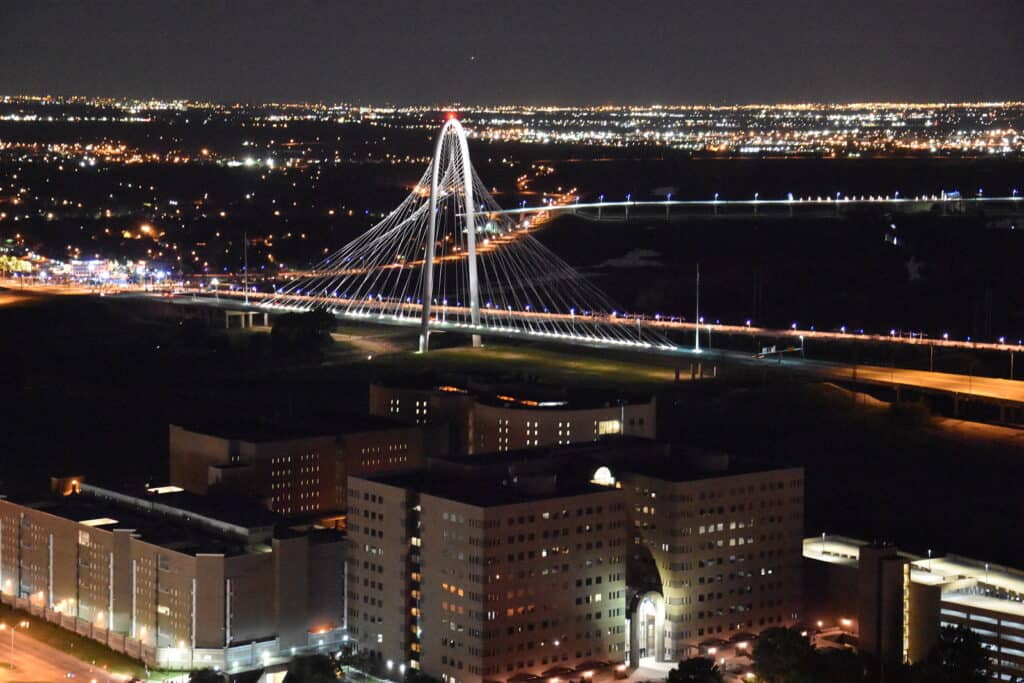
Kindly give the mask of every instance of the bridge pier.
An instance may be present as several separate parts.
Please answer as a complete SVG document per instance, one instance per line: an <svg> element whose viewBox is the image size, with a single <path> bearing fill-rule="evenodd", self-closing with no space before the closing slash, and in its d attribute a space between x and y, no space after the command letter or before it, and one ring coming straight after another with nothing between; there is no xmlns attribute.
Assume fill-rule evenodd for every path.
<svg viewBox="0 0 1024 683"><path fill-rule="evenodd" d="M445 123L437 139L431 167L431 182L429 198L429 214L423 272L421 331L419 341L419 349L422 354L429 350L430 316L433 299L433 274L436 244L438 196L441 157L446 137L450 132L456 135L460 153L463 178L463 199L464 217L467 228L468 274L470 294L470 316L472 325L478 328L480 324L478 273L477 269L475 211L473 192L473 173L465 131L457 119L452 118ZM473 347L481 347L482 341L480 334L472 334Z"/></svg>

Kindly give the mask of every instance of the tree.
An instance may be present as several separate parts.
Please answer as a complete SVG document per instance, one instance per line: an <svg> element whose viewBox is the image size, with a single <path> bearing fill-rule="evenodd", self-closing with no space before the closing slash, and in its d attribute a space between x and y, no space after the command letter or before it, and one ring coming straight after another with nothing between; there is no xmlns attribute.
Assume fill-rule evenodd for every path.
<svg viewBox="0 0 1024 683"><path fill-rule="evenodd" d="M271 333L272 347L275 355L282 356L297 354L319 354L325 344L330 341L330 334L336 326L336 318L326 311L318 310L305 313L291 313L282 315L275 319Z"/></svg>
<svg viewBox="0 0 1024 683"><path fill-rule="evenodd" d="M817 679L831 683L861 683L865 681L868 668L863 656L851 650L845 649L830 648L818 651L817 656Z"/></svg>
<svg viewBox="0 0 1024 683"><path fill-rule="evenodd" d="M990 663L977 635L967 627L962 626L948 626L941 629L937 643L927 659L922 664L923 680L938 683L983 683L987 678L987 673Z"/></svg>
<svg viewBox="0 0 1024 683"><path fill-rule="evenodd" d="M13 256L0 254L0 275L4 275L14 273L28 273L32 271L32 267L31 263Z"/></svg>
<svg viewBox="0 0 1024 683"><path fill-rule="evenodd" d="M668 674L668 683L724 683L723 674L713 659L702 657L695 657L680 661L675 669L670 670Z"/></svg>
<svg viewBox="0 0 1024 683"><path fill-rule="evenodd" d="M329 656L322 654L302 655L294 657L289 663L283 683L327 683L339 680L336 667L333 661Z"/></svg>
<svg viewBox="0 0 1024 683"><path fill-rule="evenodd" d="M815 650L806 637L795 629L779 628L770 628L760 633L753 650L754 670L758 677L767 683L804 683L814 680Z"/></svg>
<svg viewBox="0 0 1024 683"><path fill-rule="evenodd" d="M192 671L189 675L189 683L227 683L228 679L224 673L208 668Z"/></svg>

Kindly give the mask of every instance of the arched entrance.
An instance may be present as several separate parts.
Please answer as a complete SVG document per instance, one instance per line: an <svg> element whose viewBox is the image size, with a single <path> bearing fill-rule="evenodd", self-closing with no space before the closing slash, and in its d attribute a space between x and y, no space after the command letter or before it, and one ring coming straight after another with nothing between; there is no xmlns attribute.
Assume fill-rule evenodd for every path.
<svg viewBox="0 0 1024 683"><path fill-rule="evenodd" d="M652 659L659 662L664 660L664 634L665 608L663 596L654 590L636 596L631 610L629 627L630 643L629 662L632 667L640 666L641 659Z"/></svg>

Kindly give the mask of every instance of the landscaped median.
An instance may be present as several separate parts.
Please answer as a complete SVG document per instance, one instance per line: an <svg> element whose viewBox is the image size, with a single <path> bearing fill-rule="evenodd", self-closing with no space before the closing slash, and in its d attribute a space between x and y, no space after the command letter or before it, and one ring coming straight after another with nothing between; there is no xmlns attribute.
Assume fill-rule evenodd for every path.
<svg viewBox="0 0 1024 683"><path fill-rule="evenodd" d="M133 678L159 680L180 676L183 672L176 672L147 669L143 662L117 652L97 641L60 627L28 612L17 609L5 604L0 604L0 623L6 623L8 628L26 621L29 627L19 630L17 637L28 637L73 656L81 661L90 663L114 674L122 674L127 679Z"/></svg>

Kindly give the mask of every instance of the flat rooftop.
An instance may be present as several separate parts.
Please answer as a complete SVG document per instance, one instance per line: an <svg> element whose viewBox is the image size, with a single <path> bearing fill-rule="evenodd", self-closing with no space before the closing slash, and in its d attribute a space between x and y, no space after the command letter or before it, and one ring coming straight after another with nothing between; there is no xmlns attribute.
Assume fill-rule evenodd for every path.
<svg viewBox="0 0 1024 683"><path fill-rule="evenodd" d="M186 554L211 553L235 555L269 549L268 543L282 519L254 499L229 496L206 497L191 494L173 486L155 487L148 489L119 491L82 483L80 492L67 495L54 494L37 502L15 502L99 530L130 529L138 537L146 542Z"/></svg>
<svg viewBox="0 0 1024 683"><path fill-rule="evenodd" d="M177 423L173 425L190 432L226 439L258 443L309 438L342 436L346 434L393 429L408 429L409 425L387 417L358 414L345 415L315 420L283 420L279 421L259 420L216 419Z"/></svg>
<svg viewBox="0 0 1024 683"><path fill-rule="evenodd" d="M1009 614L1024 618L1024 606L1021 602L979 594L951 592L942 596L942 602L955 606L962 606L968 611L985 610L998 613Z"/></svg>
<svg viewBox="0 0 1024 683"><path fill-rule="evenodd" d="M803 557L832 564L854 567L858 567L860 548L869 544L866 542L840 536L827 536L823 537L812 537L803 539Z"/></svg>
<svg viewBox="0 0 1024 683"><path fill-rule="evenodd" d="M552 475L524 475L516 482L507 477L454 473L450 471L428 470L369 477L376 482L483 508L577 496L586 494L614 492L615 489L595 484L581 478Z"/></svg>
<svg viewBox="0 0 1024 683"><path fill-rule="evenodd" d="M1024 616L1024 571L953 555L928 558L904 552L898 553L911 561L911 580L922 585L943 586L942 600L946 602ZM865 541L839 536L830 536L805 538L803 542L803 554L805 558L843 566L858 567L860 548L871 545Z"/></svg>
<svg viewBox="0 0 1024 683"><path fill-rule="evenodd" d="M483 383L471 381L446 381L434 378L411 378L400 383L384 383L377 385L389 388L434 392L444 394L469 396L482 404L526 409L577 410L645 404L651 402L651 396L612 391L602 391L529 383Z"/></svg>
<svg viewBox="0 0 1024 683"><path fill-rule="evenodd" d="M599 468L607 467L616 481L634 473L674 482L696 481L783 469L765 463L687 449L673 449L667 444L635 437L614 437L600 441L461 457L429 459L426 469L369 477L376 481L478 506L499 505L583 494L610 489L592 482ZM515 486L516 479L522 484L532 482L536 487ZM548 481L548 487L539 484Z"/></svg>
<svg viewBox="0 0 1024 683"><path fill-rule="evenodd" d="M613 435L593 441L438 459L434 461L469 470L521 468L536 471L564 471L567 466L574 465L581 475L592 475L597 467L606 466L617 479L629 473L675 482L696 481L712 478L793 469L750 458L744 458L632 436Z"/></svg>

